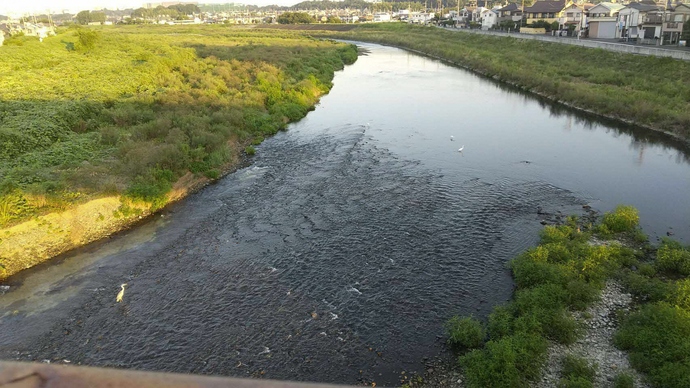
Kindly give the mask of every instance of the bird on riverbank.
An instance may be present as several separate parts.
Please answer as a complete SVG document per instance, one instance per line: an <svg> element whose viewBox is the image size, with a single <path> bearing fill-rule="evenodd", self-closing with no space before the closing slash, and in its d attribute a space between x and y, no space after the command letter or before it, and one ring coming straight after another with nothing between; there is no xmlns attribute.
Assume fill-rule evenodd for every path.
<svg viewBox="0 0 690 388"><path fill-rule="evenodd" d="M458 149L458 152L463 152L464 148L464 145L462 146Z"/></svg>
<svg viewBox="0 0 690 388"><path fill-rule="evenodd" d="M127 285L127 283L125 283L121 285L121 289L117 295L116 298L116 303L120 303L123 299L125 288Z"/></svg>

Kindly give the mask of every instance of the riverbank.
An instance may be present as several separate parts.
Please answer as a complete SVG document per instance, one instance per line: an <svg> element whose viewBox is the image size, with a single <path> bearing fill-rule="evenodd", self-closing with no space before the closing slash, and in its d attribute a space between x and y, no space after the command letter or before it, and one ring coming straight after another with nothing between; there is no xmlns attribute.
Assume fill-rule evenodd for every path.
<svg viewBox="0 0 690 388"><path fill-rule="evenodd" d="M669 134L687 142L690 138L690 84L684 81L690 72L690 63L669 58L661 58L618 53L581 47L476 34L464 34L433 28L396 23L381 23L360 26L356 29L344 32L326 32L312 33L317 36L342 38L390 45L442 60L574 108L584 111Z"/></svg>
<svg viewBox="0 0 690 388"><path fill-rule="evenodd" d="M316 41L295 33L239 29L215 26L131 26L108 28L70 28L41 42L27 37L14 38L2 48L8 52L0 60L0 69L7 69L0 94L0 182L0 280L55 255L126 228L236 166L244 153L251 154L255 145L306 115L330 88L334 72L355 61L358 55L355 46L334 42Z"/></svg>
<svg viewBox="0 0 690 388"><path fill-rule="evenodd" d="M690 381L688 365L690 358L686 351L690 326L690 249L668 239L657 247L650 246L638 228L639 218L634 208L620 207L614 212L605 214L600 223L570 217L564 225L546 226L541 235L541 243L511 261L511 268L517 287L512 302L495 307L486 324L470 317L452 319L447 324L449 343L460 354L457 367L432 368L422 377L407 384L412 387L440 386L451 387L515 386L558 387L685 387Z"/></svg>

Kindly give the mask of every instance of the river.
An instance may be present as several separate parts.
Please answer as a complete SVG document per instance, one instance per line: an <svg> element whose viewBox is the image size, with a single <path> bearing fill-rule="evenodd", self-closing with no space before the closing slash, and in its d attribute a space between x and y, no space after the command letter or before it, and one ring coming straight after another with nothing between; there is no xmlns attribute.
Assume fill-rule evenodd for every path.
<svg viewBox="0 0 690 388"><path fill-rule="evenodd" d="M183 372L356 384L375 381L380 385L396 385L401 373L424 372L423 358L436 356L443 348L443 322L454 314L471 314L484 319L492 306L510 299L513 286L505 262L537 241L540 221L564 214L583 214L585 204L605 212L624 202L640 209L643 229L655 240L669 232L690 243L690 165L688 149L668 137L599 120L534 98L457 68L394 48L361 44L369 52L336 76L333 89L307 117L259 146L251 164L169 208L140 226L11 277L0 297L0 358ZM122 304L114 302L121 283L128 283Z"/></svg>

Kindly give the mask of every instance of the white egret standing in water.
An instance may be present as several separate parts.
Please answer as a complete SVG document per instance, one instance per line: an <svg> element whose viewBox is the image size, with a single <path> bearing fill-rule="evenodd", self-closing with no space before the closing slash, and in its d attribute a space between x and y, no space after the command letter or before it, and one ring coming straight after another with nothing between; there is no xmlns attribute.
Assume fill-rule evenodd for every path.
<svg viewBox="0 0 690 388"><path fill-rule="evenodd" d="M121 289L117 295L116 298L116 302L118 303L122 301L124 294L125 290L125 286L127 286L127 283L125 283L121 285Z"/></svg>
<svg viewBox="0 0 690 388"><path fill-rule="evenodd" d="M458 152L463 152L464 148L464 145L462 146L458 149Z"/></svg>
<svg viewBox="0 0 690 388"><path fill-rule="evenodd" d="M451 135L450 138L451 141L454 141L454 136Z"/></svg>

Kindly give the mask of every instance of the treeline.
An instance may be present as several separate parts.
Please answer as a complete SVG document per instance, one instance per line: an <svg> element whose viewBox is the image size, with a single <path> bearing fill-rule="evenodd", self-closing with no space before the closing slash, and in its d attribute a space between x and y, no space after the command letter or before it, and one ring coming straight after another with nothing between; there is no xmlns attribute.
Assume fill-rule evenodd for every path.
<svg viewBox="0 0 690 388"><path fill-rule="evenodd" d="M190 15L197 14L201 12L200 8L196 5L192 4L179 4L166 7L161 5L154 8L139 8L134 10L131 16L134 18L138 18L151 19L159 17L166 17L174 19L186 19Z"/></svg>
<svg viewBox="0 0 690 388"><path fill-rule="evenodd" d="M122 214L132 211L128 203L148 203L153 210L165 204L172 186L182 176L218 178L225 166L237 160L245 147L279 131L288 123L304 116L330 87L334 71L357 59L356 47L350 45L306 39L287 32L243 31L235 32L211 26L173 27L180 34L162 34L156 29L121 27L101 31L94 36L83 29L66 31L43 42L26 41L22 47L6 46L0 65L16 69L2 78L0 92L0 227L102 196L121 195L123 200Z"/></svg>
<svg viewBox="0 0 690 388"><path fill-rule="evenodd" d="M84 10L78 13L75 17L77 23L83 25L93 22L102 23L106 21L106 16L105 12Z"/></svg>
<svg viewBox="0 0 690 388"><path fill-rule="evenodd" d="M312 23L316 21L313 17L306 13L302 12L285 12L278 17L276 21L280 24L307 24Z"/></svg>

